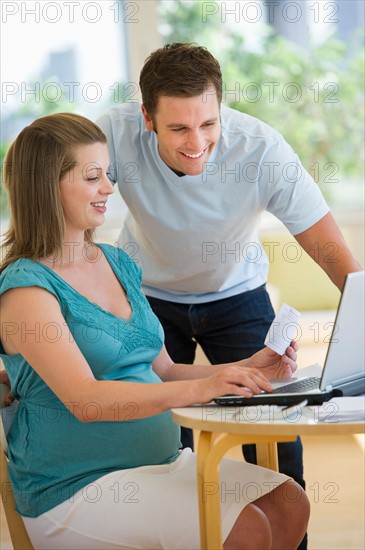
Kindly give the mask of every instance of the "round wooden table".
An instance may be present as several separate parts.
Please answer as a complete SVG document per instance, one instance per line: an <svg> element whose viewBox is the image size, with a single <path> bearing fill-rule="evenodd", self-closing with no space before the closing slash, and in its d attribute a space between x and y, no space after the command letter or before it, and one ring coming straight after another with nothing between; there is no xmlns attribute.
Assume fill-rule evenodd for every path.
<svg viewBox="0 0 365 550"><path fill-rule="evenodd" d="M328 416L319 422L318 407L308 407L303 411L298 407L297 414L293 413L286 417L284 411L279 411L272 406L265 408L265 414L260 406L254 408L221 406L212 404L201 406L173 409L172 414L173 419L177 424L199 431L197 451L197 472L201 543L201 548L205 550L222 549L219 480L219 464L225 453L232 447L243 444L256 444L258 465L278 471L277 442L293 441L300 435L311 435L319 436L364 433L364 421L346 422L336 421L336 411L331 409L331 402L327 402ZM206 494L207 486L212 489Z"/></svg>

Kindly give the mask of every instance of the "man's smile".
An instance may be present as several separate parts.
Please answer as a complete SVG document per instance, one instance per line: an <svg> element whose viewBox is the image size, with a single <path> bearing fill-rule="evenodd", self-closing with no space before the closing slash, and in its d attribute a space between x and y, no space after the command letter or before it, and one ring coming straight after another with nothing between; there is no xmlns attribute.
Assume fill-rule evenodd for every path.
<svg viewBox="0 0 365 550"><path fill-rule="evenodd" d="M195 154L191 154L183 152L180 153L183 154L183 155L189 158L196 159L202 156L207 149L209 147L207 146L200 152Z"/></svg>

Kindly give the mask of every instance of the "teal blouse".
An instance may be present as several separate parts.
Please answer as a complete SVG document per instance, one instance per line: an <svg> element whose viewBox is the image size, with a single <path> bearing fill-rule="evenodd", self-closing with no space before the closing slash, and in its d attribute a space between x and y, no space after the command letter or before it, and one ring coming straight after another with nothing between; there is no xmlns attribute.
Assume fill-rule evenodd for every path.
<svg viewBox="0 0 365 550"><path fill-rule="evenodd" d="M146 465L169 463L176 459L180 445L180 430L172 421L170 412L143 419L133 419L136 405L131 402L121 410L114 406L117 422L80 422L62 403L20 354L7 355L1 345L0 354L11 382L12 393L20 402L8 435L9 449L9 475L14 491L18 512L25 516L36 517L71 497L75 492L109 472ZM129 256L120 249L107 245L99 245L124 289L133 311L129 321L114 316L80 294L48 267L29 259L21 259L9 265L0 275L0 295L10 288L36 286L46 289L57 298L63 315L75 341L86 359L96 379L161 384L160 378L152 370L151 363L159 353L163 344L163 329L141 291L141 270ZM32 327L8 327L8 330L21 330L23 338L41 338L56 339L62 327L55 326L41 327L36 324ZM101 410L96 402L84 406L83 415L96 420Z"/></svg>

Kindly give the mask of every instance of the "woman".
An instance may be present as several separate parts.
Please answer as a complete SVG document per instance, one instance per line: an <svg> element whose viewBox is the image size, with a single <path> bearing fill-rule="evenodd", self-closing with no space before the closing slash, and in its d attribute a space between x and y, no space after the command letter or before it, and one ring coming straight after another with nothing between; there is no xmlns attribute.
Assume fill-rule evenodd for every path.
<svg viewBox="0 0 365 550"><path fill-rule="evenodd" d="M35 548L199 548L199 530L196 489L195 455L188 449L179 451L179 429L171 420L169 408L207 402L222 394L251 395L272 388L266 378L291 375L295 368L297 344L293 343L282 357L267 348L245 360L227 365L205 366L173 364L164 347L162 329L140 290L141 270L122 250L92 242L94 229L104 222L107 199L114 190L108 178L109 161L105 136L93 122L74 114L57 114L40 118L24 129L12 145L6 158L4 170L11 211L11 223L4 242L5 253L0 281L2 357L9 376L13 393L20 403L9 434L9 471L19 510ZM306 494L290 478L255 466L226 459L222 465L221 478L226 487L255 482L262 496L253 501L233 495L222 503L222 529L226 548L296 548L306 530L309 508ZM297 498L286 498L290 490Z"/></svg>

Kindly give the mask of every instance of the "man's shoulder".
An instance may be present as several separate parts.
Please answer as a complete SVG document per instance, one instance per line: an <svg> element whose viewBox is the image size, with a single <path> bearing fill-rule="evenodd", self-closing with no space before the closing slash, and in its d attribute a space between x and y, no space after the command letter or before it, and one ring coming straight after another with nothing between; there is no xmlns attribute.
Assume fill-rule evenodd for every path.
<svg viewBox="0 0 365 550"><path fill-rule="evenodd" d="M136 151L131 150L133 143L135 148L136 143L140 141L141 136L147 131L144 121L141 109L141 104L138 102L129 102L114 106L108 111L96 120L96 124L100 127L107 137L112 164L115 160L113 150L125 151L126 155L133 159Z"/></svg>
<svg viewBox="0 0 365 550"><path fill-rule="evenodd" d="M128 102L114 106L97 119L97 123L102 125L106 120L113 124L118 124L118 122L124 123L129 120L131 121L140 122L142 119L141 103L137 101Z"/></svg>
<svg viewBox="0 0 365 550"><path fill-rule="evenodd" d="M243 136L259 139L263 139L272 142L276 142L282 138L281 134L268 124L261 120L245 113L224 105L221 106L222 131L227 133L240 134Z"/></svg>

